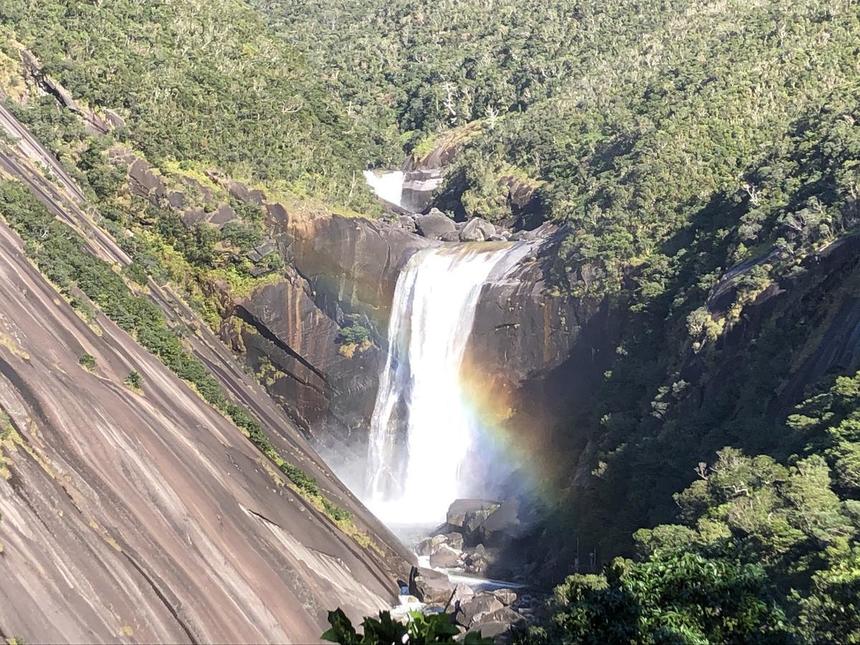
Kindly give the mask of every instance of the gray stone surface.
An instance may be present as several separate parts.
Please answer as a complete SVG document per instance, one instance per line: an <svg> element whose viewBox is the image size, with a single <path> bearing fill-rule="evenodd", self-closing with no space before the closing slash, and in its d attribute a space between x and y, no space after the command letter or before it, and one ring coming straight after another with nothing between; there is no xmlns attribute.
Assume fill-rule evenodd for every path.
<svg viewBox="0 0 860 645"><path fill-rule="evenodd" d="M429 214L418 216L416 220L418 231L425 237L431 239L440 239L447 233L456 233L456 227L453 220L437 209L432 209Z"/></svg>

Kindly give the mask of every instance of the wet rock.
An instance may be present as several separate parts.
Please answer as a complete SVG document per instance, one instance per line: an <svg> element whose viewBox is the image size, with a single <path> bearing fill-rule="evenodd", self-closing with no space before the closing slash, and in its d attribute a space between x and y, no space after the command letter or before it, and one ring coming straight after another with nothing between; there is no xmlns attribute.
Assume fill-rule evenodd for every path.
<svg viewBox="0 0 860 645"><path fill-rule="evenodd" d="M430 556L430 563L432 567L447 568L452 568L459 565L462 552L452 548L445 543L436 548Z"/></svg>
<svg viewBox="0 0 860 645"><path fill-rule="evenodd" d="M478 557L471 555L467 555L464 562L464 570L468 573L478 575L484 574L486 572L489 562L486 558Z"/></svg>
<svg viewBox="0 0 860 645"><path fill-rule="evenodd" d="M462 604L471 600L475 595L475 591L470 586L460 583L455 586L453 598L451 600L451 604L458 607L457 603Z"/></svg>
<svg viewBox="0 0 860 645"><path fill-rule="evenodd" d="M522 532L522 524L519 517L519 502L515 499L506 501L495 511L485 519L481 525L482 536L486 540L494 542L503 541L507 538L517 537Z"/></svg>
<svg viewBox="0 0 860 645"><path fill-rule="evenodd" d="M448 232L443 234L440 239L444 242L456 242L460 241L460 235L455 231L451 231L453 232Z"/></svg>
<svg viewBox="0 0 860 645"><path fill-rule="evenodd" d="M490 560L490 558L483 544L478 544L478 546L473 550L467 553L464 558L464 568L468 573L479 574L483 574L486 570Z"/></svg>
<svg viewBox="0 0 860 645"><path fill-rule="evenodd" d="M417 217L416 220L418 231L425 237L432 239L440 239L447 233L456 233L456 227L453 220L437 209L432 209L428 214Z"/></svg>
<svg viewBox="0 0 860 645"><path fill-rule="evenodd" d="M460 233L460 239L463 241L471 241L471 242L487 240L496 234L496 229L494 225L480 218L474 218L467 222Z"/></svg>

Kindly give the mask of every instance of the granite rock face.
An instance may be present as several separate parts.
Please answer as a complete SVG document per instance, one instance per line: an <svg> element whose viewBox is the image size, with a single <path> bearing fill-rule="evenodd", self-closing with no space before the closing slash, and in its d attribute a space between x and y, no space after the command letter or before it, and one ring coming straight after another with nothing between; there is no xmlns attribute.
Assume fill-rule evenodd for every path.
<svg viewBox="0 0 860 645"><path fill-rule="evenodd" d="M312 502L296 494L287 481L240 430L100 312L85 322L26 259L22 241L3 224L0 228L0 440L0 635L44 642L265 642L315 642L326 625L326 611L340 604L355 619L389 606L397 596L396 578L409 569L409 555L332 473L289 419L242 368L226 346L171 291L152 282L146 295L183 334L187 350L205 365L227 394L256 417L283 458L317 481L322 495L350 514L353 522L378 548L370 550L336 527ZM22 180L54 215L80 229L89 253L120 268L132 261L84 210L85 197L59 165L8 112L0 108L0 129L16 133L17 144L0 153L3 170ZM133 369L142 376L140 390L132 392L122 382ZM34 172L34 161L52 173ZM87 368L81 364L84 354L92 358Z"/></svg>

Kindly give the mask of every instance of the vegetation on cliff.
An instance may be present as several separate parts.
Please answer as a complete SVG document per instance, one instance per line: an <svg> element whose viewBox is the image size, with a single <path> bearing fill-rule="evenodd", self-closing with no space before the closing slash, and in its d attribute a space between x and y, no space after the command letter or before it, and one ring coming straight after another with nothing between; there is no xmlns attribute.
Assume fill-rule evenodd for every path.
<svg viewBox="0 0 860 645"><path fill-rule="evenodd" d="M557 588L553 616L549 625L522 636L523 642L793 642L856 643L860 638L860 502L857 497L860 447L860 373L835 379L830 387L806 400L788 420L785 432L797 434L806 447L784 465L767 456L748 457L736 449L724 448L713 465L699 464L697 482L675 496L681 523L640 530L635 535L639 555L635 560L616 558L601 575L573 575Z"/></svg>
<svg viewBox="0 0 860 645"><path fill-rule="evenodd" d="M0 22L39 57L46 73L60 80L78 100L103 109L112 109L127 122L123 135L157 165L183 160L223 169L235 178L278 186L300 195L318 196L348 206L372 209L374 205L359 173L373 159L360 134L352 132L343 107L334 101L299 53L274 36L259 14L239 0L196 1L160 0L151 3L126 0L104 3L14 0L0 6Z"/></svg>
<svg viewBox="0 0 860 645"><path fill-rule="evenodd" d="M28 255L44 275L79 309L87 307L86 298L93 302L104 314L156 356L173 372L192 386L202 398L234 422L251 441L292 483L295 489L345 530L364 543L368 540L350 522L350 514L326 498L315 479L285 459L275 447L259 422L246 408L232 400L202 362L183 346L181 330L171 328L160 308L145 296L136 295L112 267L89 252L83 240L73 229L57 220L22 184L4 180L0 185L0 215L23 238ZM144 383L139 372L132 370L123 381L133 391L142 392ZM81 365L90 369L96 365L92 357L81 357Z"/></svg>

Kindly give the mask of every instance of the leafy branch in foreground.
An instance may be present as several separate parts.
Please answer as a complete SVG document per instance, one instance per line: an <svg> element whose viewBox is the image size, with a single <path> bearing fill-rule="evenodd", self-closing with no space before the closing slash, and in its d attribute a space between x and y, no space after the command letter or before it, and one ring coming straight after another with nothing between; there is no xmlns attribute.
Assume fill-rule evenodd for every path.
<svg viewBox="0 0 860 645"><path fill-rule="evenodd" d="M367 617L362 621L363 634L358 634L351 622L340 608L327 614L331 628L322 634L321 638L342 645L399 645L403 644L416 645L423 645L431 643L455 643L454 637L461 633L448 614L444 613L425 615L419 612L410 612L408 625L392 619L390 611L380 611L377 618ZM469 632L461 642L467 645L492 645L493 639L481 637L480 633Z"/></svg>

